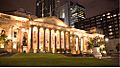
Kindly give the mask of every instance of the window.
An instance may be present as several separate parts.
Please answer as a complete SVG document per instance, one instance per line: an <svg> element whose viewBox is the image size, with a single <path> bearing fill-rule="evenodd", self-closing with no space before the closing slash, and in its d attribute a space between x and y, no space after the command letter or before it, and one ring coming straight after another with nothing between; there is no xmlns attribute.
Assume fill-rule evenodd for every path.
<svg viewBox="0 0 120 68"><path fill-rule="evenodd" d="M103 28L106 29L106 27Z"/></svg>
<svg viewBox="0 0 120 68"><path fill-rule="evenodd" d="M114 33L110 32L109 35L112 35Z"/></svg>
<svg viewBox="0 0 120 68"><path fill-rule="evenodd" d="M112 18L109 16L107 16L107 18Z"/></svg>
<svg viewBox="0 0 120 68"><path fill-rule="evenodd" d="M102 22L98 22L95 24L100 24Z"/></svg>
<svg viewBox="0 0 120 68"><path fill-rule="evenodd" d="M119 34L119 32L117 31L114 33Z"/></svg>
<svg viewBox="0 0 120 68"><path fill-rule="evenodd" d="M102 18L99 19L102 20Z"/></svg>
<svg viewBox="0 0 120 68"><path fill-rule="evenodd" d="M98 25L98 27L101 27L101 25Z"/></svg>
<svg viewBox="0 0 120 68"><path fill-rule="evenodd" d="M109 31L112 31L112 29L109 29Z"/></svg>
<svg viewBox="0 0 120 68"><path fill-rule="evenodd" d="M118 30L118 28L115 28L115 30Z"/></svg>
<svg viewBox="0 0 120 68"><path fill-rule="evenodd" d="M17 34L17 32L14 32L14 38L16 38Z"/></svg>
<svg viewBox="0 0 120 68"><path fill-rule="evenodd" d="M115 36L109 36L109 38L113 38Z"/></svg>
<svg viewBox="0 0 120 68"><path fill-rule="evenodd" d="M110 15L110 13L105 14L108 15Z"/></svg>
<svg viewBox="0 0 120 68"><path fill-rule="evenodd" d="M114 14L113 17L116 17L118 15Z"/></svg>
<svg viewBox="0 0 120 68"><path fill-rule="evenodd" d="M112 25L113 23L114 22L110 22L108 23Z"/></svg>
<svg viewBox="0 0 120 68"><path fill-rule="evenodd" d="M114 23L117 23L117 21L114 21Z"/></svg>
<svg viewBox="0 0 120 68"><path fill-rule="evenodd" d="M110 29L112 26L109 26Z"/></svg>
<svg viewBox="0 0 120 68"><path fill-rule="evenodd" d="M39 6L39 2L38 1L37 6Z"/></svg>
<svg viewBox="0 0 120 68"><path fill-rule="evenodd" d="M105 16L105 14L102 15Z"/></svg>
<svg viewBox="0 0 120 68"><path fill-rule="evenodd" d="M114 20L117 20L117 18L114 18Z"/></svg>
<svg viewBox="0 0 120 68"><path fill-rule="evenodd" d="M116 27L119 25L115 24L115 28Z"/></svg>
<svg viewBox="0 0 120 68"><path fill-rule="evenodd" d="M120 16L120 13L117 14Z"/></svg>

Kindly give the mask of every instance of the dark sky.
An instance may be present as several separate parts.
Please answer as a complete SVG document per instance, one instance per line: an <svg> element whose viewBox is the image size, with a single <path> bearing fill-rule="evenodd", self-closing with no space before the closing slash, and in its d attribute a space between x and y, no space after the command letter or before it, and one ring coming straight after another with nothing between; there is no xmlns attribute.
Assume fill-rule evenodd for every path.
<svg viewBox="0 0 120 68"><path fill-rule="evenodd" d="M119 1L120 0L72 0L82 5L86 8L86 17L91 17L105 12L106 11L112 10L116 8L118 8L119 4L118 5ZM37 0L0 0L0 11L7 10L12 10L20 8L24 8L25 9L33 14L35 14L35 1Z"/></svg>

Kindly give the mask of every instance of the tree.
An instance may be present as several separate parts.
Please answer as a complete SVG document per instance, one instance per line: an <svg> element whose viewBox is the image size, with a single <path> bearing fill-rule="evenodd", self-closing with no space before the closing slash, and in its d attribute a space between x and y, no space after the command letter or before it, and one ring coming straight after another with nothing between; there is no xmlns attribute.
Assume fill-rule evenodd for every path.
<svg viewBox="0 0 120 68"><path fill-rule="evenodd" d="M103 39L99 37L94 37L96 38L90 38L89 42L88 43L88 48L90 49L94 47L98 47L105 44L105 43L104 39Z"/></svg>
<svg viewBox="0 0 120 68"><path fill-rule="evenodd" d="M2 30L0 36L0 45L3 44L5 46L7 44L8 40L7 39L7 35L6 35L4 30Z"/></svg>

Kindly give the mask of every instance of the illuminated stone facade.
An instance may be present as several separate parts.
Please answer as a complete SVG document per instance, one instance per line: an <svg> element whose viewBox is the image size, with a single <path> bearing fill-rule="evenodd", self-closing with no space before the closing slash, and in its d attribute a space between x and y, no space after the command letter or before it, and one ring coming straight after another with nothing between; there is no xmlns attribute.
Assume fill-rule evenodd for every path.
<svg viewBox="0 0 120 68"><path fill-rule="evenodd" d="M88 42L90 37L101 36L103 39L104 35L98 34L90 34L86 33L86 31L73 28L70 27L60 20L55 17L38 18L33 20L32 21L26 18L14 16L13 15L9 15L1 13L0 14L0 31L3 30L5 30L7 36L8 36L7 40L8 39L12 41L11 43L12 47L11 46L12 51L15 50L18 52L22 52L31 53L29 52L36 53L44 52L57 53L67 53L78 54L89 51L88 50L87 47L88 46L87 42ZM4 48L4 47L5 46L1 47ZM7 46L9 46L8 44Z"/></svg>

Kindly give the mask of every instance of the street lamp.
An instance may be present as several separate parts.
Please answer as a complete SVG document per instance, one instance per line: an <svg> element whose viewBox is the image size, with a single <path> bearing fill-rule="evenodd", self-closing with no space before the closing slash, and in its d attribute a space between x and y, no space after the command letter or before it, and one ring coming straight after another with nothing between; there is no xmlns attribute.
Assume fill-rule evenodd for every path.
<svg viewBox="0 0 120 68"><path fill-rule="evenodd" d="M109 39L107 38L105 38L105 44L107 52L108 54L109 52L108 47L108 43Z"/></svg>
<svg viewBox="0 0 120 68"><path fill-rule="evenodd" d="M108 42L110 40L107 38L105 38L105 41Z"/></svg>

